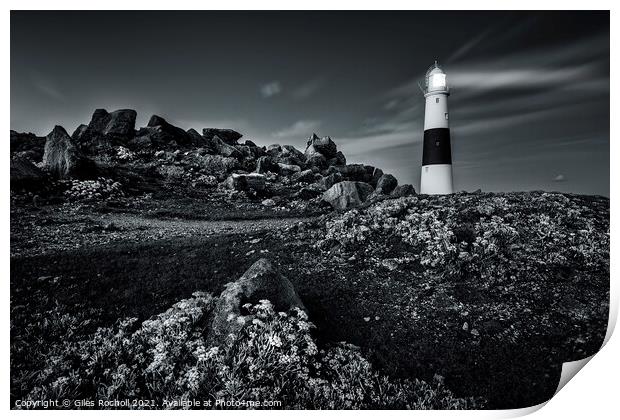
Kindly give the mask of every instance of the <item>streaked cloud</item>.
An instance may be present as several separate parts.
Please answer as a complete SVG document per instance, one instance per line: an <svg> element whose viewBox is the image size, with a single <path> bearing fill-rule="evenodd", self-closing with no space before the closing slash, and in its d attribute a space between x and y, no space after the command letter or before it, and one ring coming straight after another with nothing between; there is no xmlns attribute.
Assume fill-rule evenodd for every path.
<svg viewBox="0 0 620 420"><path fill-rule="evenodd" d="M64 101L65 97L63 93L48 79L41 74L37 72L31 72L31 78L32 84L38 91L46 96L51 99L58 101Z"/></svg>
<svg viewBox="0 0 620 420"><path fill-rule="evenodd" d="M316 120L299 120L294 123L290 126L282 129L274 133L274 137L281 139L286 139L297 140L309 137L312 133L317 131L321 126L323 122Z"/></svg>

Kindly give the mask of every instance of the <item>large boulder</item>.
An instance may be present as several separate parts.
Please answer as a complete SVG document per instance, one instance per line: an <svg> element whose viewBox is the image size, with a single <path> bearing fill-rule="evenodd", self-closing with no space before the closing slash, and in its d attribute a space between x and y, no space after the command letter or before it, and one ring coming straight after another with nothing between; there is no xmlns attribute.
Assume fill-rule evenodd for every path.
<svg viewBox="0 0 620 420"><path fill-rule="evenodd" d="M318 182L319 186L320 184L324 190L328 190L330 188L335 184L343 181L344 180L342 176L339 172L335 172L324 177L320 180Z"/></svg>
<svg viewBox="0 0 620 420"><path fill-rule="evenodd" d="M376 186L376 193L389 194L397 187L398 183L397 179L393 175L389 174L383 174L378 180Z"/></svg>
<svg viewBox="0 0 620 420"><path fill-rule="evenodd" d="M264 175L255 173L248 174L231 174L227 179L225 183L227 188L239 191L245 191L249 190L260 191L264 191L266 187L266 180Z"/></svg>
<svg viewBox="0 0 620 420"><path fill-rule="evenodd" d="M77 142L81 142L84 137L88 134L89 126L85 124L80 124L74 131L72 135L71 136L73 140Z"/></svg>
<svg viewBox="0 0 620 420"><path fill-rule="evenodd" d="M293 146L289 145L284 145L275 156L276 156L278 162L289 164L303 166L306 159L304 153L297 149Z"/></svg>
<svg viewBox="0 0 620 420"><path fill-rule="evenodd" d="M113 137L128 138L133 137L135 129L135 123L137 115L136 111L131 109L123 109L114 111L109 113L104 109L96 109L92 116L91 120L88 126L88 133L92 136L97 134L115 136Z"/></svg>
<svg viewBox="0 0 620 420"><path fill-rule="evenodd" d="M230 129L207 128L203 128L203 135L207 140L212 138L216 136L222 140L225 144L236 146L238 141L243 135L234 130Z"/></svg>
<svg viewBox="0 0 620 420"><path fill-rule="evenodd" d="M268 172L277 173L279 169L278 165L271 156L262 156L257 159L255 172L263 174Z"/></svg>
<svg viewBox="0 0 620 420"><path fill-rule="evenodd" d="M305 164L309 167L317 167L323 169L328 167L327 159L320 153L315 150L311 145L306 151L305 158L306 156Z"/></svg>
<svg viewBox="0 0 620 420"><path fill-rule="evenodd" d="M169 123L163 118L154 114L150 119L146 127L139 130L137 135L140 136L146 135L150 137L154 144L160 146L164 146L168 145L172 147L176 147L176 145L188 145L192 142L186 131Z"/></svg>
<svg viewBox="0 0 620 420"><path fill-rule="evenodd" d="M334 209L343 210L356 207L362 204L374 191L373 187L369 183L350 181L342 181L334 185L322 194L322 200L330 204Z"/></svg>
<svg viewBox="0 0 620 420"><path fill-rule="evenodd" d="M46 138L42 167L56 177L62 179L87 176L92 175L95 169L93 162L84 157L77 147L75 143L62 126L55 126L54 128Z"/></svg>
<svg viewBox="0 0 620 420"><path fill-rule="evenodd" d="M329 166L339 166L346 165L346 158L342 152L338 151L336 154L336 156L332 158L327 160L328 167Z"/></svg>
<svg viewBox="0 0 620 420"><path fill-rule="evenodd" d="M126 109L117 110L110 113L103 109L96 109L94 112L88 125L81 125L76 128L71 137L83 152L93 155L100 155L111 152L115 146L123 145L124 147L135 135L135 122L137 115L136 110Z"/></svg>
<svg viewBox="0 0 620 420"><path fill-rule="evenodd" d="M309 169L296 173L292 175L291 179L296 182L303 182L310 183L315 181L315 176L314 172L310 169Z"/></svg>
<svg viewBox="0 0 620 420"><path fill-rule="evenodd" d="M187 135L189 139L191 144L196 147L202 147L206 146L207 143L203 136L200 135L195 129L191 128L187 131Z"/></svg>
<svg viewBox="0 0 620 420"><path fill-rule="evenodd" d="M253 316L244 312L243 305L247 303L255 304L263 300L268 300L274 305L274 309L279 312L286 312L294 308L298 308L305 311L306 309L290 281L279 273L277 269L266 259L260 259L251 266L237 281L227 284L220 296L211 316L211 327L208 334L208 339L211 345L228 348L236 341L238 334L246 323L251 322Z"/></svg>
<svg viewBox="0 0 620 420"><path fill-rule="evenodd" d="M360 164L347 164L349 165L335 166L329 168L329 173L339 172L345 180L352 181L363 182L371 184L373 183L373 175L375 175L375 168L372 166Z"/></svg>
<svg viewBox="0 0 620 420"><path fill-rule="evenodd" d="M278 163L278 171L280 175L284 175L285 176L294 174L301 171L301 167L297 165L286 164L282 163Z"/></svg>
<svg viewBox="0 0 620 420"><path fill-rule="evenodd" d="M416 194L415 188L410 184L401 184L403 185L399 185L389 194L393 197L402 197L411 196Z"/></svg>
<svg viewBox="0 0 620 420"><path fill-rule="evenodd" d="M337 154L337 147L336 145L329 136L327 136L320 139L316 138L312 140L312 145L314 149L323 155L327 159L335 158Z"/></svg>
<svg viewBox="0 0 620 420"><path fill-rule="evenodd" d="M45 180L45 174L37 167L29 161L25 159L17 157L11 158L10 167L10 185L11 189L30 188L39 186Z"/></svg>
<svg viewBox="0 0 620 420"><path fill-rule="evenodd" d="M242 152L234 146L228 144L221 139L217 136L215 136L209 140L210 147L215 147L217 154L221 155L225 157L231 157L239 159L242 159L244 156Z"/></svg>

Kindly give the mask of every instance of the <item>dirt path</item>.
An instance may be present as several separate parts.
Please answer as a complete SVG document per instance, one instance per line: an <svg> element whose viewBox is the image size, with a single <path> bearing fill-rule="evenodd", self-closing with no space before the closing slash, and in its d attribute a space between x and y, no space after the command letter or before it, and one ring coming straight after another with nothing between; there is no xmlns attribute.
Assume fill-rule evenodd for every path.
<svg viewBox="0 0 620 420"><path fill-rule="evenodd" d="M149 231L153 234L164 237L179 236L194 236L245 233L252 233L267 230L278 230L293 226L300 222L311 220L311 218L271 218L267 219L218 221L197 220L163 219L147 218L130 214L102 215L101 222L105 225L112 223L120 230L134 230Z"/></svg>
<svg viewBox="0 0 620 420"><path fill-rule="evenodd" d="M164 219L151 218L133 214L73 214L61 213L52 215L42 222L41 217L25 217L18 221L13 218L11 232L11 255L15 257L37 255L107 244L119 241L140 242L174 238L205 237L226 234L252 234L268 230L281 230L312 219L312 217L255 219L251 220L210 221L206 220Z"/></svg>

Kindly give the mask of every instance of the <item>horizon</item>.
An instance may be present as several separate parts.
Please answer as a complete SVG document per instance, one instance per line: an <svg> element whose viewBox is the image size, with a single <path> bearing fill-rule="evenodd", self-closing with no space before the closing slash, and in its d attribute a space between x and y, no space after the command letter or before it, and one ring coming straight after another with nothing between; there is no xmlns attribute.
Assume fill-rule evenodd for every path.
<svg viewBox="0 0 620 420"><path fill-rule="evenodd" d="M419 189L424 102L416 84L436 58L446 72L452 93L449 99L455 190L512 191L544 190L609 196L609 12L109 12L11 12L11 130L44 136L59 124L71 134L79 124L87 124L95 108L137 110L136 128L144 126L154 113L185 130L209 127L232 128L259 145L290 144L304 151L306 139L315 131L319 136L330 136L351 163L368 163L396 176L400 183L410 183ZM108 33L109 20L115 20L115 33ZM214 17L207 28L199 25Z"/></svg>

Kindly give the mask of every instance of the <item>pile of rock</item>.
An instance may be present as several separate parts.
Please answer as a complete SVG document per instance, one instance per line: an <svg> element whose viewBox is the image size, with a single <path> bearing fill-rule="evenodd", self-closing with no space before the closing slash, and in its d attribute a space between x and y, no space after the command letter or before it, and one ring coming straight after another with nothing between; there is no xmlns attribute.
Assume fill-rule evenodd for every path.
<svg viewBox="0 0 620 420"><path fill-rule="evenodd" d="M150 172L177 185L213 187L213 178L220 182L219 187L237 191L249 192L253 198L258 191L263 198L271 196L289 197L296 200L328 203L336 209L348 209L379 197L408 195L415 192L411 186L399 186L395 177L369 165L348 164L344 155L329 136L320 137L314 133L308 138L303 152L290 145L273 145L260 147L251 141L239 142L243 135L232 129L204 128L201 134L193 129L185 130L171 124L159 115L153 115L149 120L147 126L136 130L135 125L137 114L133 109L123 109L110 112L103 109L96 109L89 123L80 125L71 136L59 125L46 137L40 167L57 179L89 179L100 175L98 168L105 167L106 173L113 173L116 164L128 168L150 168ZM19 141L34 145L41 142L34 136L11 132L11 148L21 152ZM24 163L15 163L15 177L19 166L25 171Z"/></svg>

